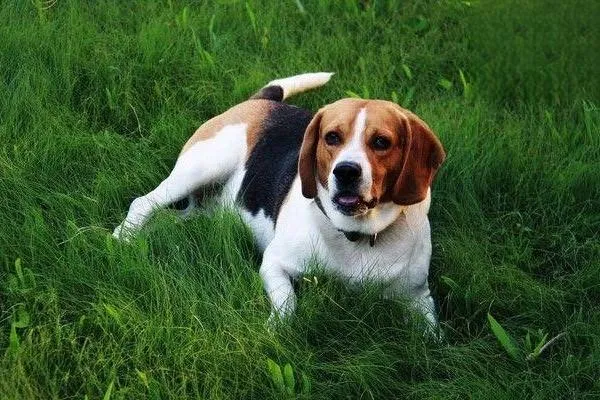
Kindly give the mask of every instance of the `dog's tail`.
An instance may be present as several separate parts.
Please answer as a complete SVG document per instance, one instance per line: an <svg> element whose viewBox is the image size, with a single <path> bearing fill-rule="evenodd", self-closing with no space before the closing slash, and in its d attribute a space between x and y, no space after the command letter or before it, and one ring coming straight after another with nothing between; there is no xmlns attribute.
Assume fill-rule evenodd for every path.
<svg viewBox="0 0 600 400"><path fill-rule="evenodd" d="M264 99L276 101L282 101L298 93L322 86L328 82L333 74L328 72L319 72L315 73L307 73L281 79L277 79L270 82L258 92L251 97L251 99Z"/></svg>

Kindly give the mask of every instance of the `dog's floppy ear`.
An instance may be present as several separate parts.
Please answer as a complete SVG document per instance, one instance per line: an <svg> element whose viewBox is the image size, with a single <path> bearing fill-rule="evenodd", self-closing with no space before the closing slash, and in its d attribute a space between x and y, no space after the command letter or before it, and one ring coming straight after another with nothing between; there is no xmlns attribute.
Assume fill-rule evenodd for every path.
<svg viewBox="0 0 600 400"><path fill-rule="evenodd" d="M321 108L315 115L307 127L305 133L299 156L298 169L302 187L302 194L307 198L313 198L317 196L316 175L316 154L320 131L320 125L323 112Z"/></svg>
<svg viewBox="0 0 600 400"><path fill-rule="evenodd" d="M400 119L398 130L405 144L401 171L394 186L392 198L394 203L401 205L411 205L424 200L437 170L445 158L445 152L439 140L425 123L413 114L400 109L398 111Z"/></svg>

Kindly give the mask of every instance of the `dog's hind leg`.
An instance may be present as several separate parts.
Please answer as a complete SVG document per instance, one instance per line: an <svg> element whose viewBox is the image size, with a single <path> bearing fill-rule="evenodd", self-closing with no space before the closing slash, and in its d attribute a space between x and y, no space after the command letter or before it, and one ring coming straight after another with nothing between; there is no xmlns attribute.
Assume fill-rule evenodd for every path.
<svg viewBox="0 0 600 400"><path fill-rule="evenodd" d="M156 209L163 208L188 196L192 197L194 191L203 186L217 182L221 182L229 178L239 164L244 160L247 148L246 134L248 125L244 123L238 123L225 126L217 132L213 136L196 141L185 149L178 159L170 175L148 194L137 198L132 202L125 220L114 230L113 236L126 240L135 234L145 223Z"/></svg>

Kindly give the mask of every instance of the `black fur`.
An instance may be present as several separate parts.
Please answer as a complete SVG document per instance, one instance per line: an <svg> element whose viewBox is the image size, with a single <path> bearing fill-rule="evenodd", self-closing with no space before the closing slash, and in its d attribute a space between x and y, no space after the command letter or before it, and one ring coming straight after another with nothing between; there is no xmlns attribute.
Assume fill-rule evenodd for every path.
<svg viewBox="0 0 600 400"><path fill-rule="evenodd" d="M302 142L305 130L312 118L312 112L284 103L276 103L264 123L262 136L256 144L246 163L246 172L237 198L254 216L262 209L267 217L276 222L280 207L288 193L297 174L299 152Z"/></svg>
<svg viewBox="0 0 600 400"><path fill-rule="evenodd" d="M251 99L260 99L271 100L281 102L284 96L284 91L282 87L277 85L268 86L263 88L258 92L251 97Z"/></svg>

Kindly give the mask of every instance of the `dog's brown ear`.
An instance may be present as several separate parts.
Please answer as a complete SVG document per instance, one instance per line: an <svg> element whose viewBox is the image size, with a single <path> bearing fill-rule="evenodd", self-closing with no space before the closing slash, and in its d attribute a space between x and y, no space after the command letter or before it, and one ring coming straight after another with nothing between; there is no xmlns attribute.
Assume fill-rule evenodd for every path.
<svg viewBox="0 0 600 400"><path fill-rule="evenodd" d="M399 130L405 144L401 170L393 190L393 202L400 205L411 205L424 200L437 170L445 158L445 152L439 140L427 125L412 113L399 110L400 117Z"/></svg>
<svg viewBox="0 0 600 400"><path fill-rule="evenodd" d="M316 175L316 155L317 147L320 131L320 125L323 112L321 108L315 115L307 127L305 133L299 156L298 168L302 189L302 194L307 198L313 198L317 196Z"/></svg>

